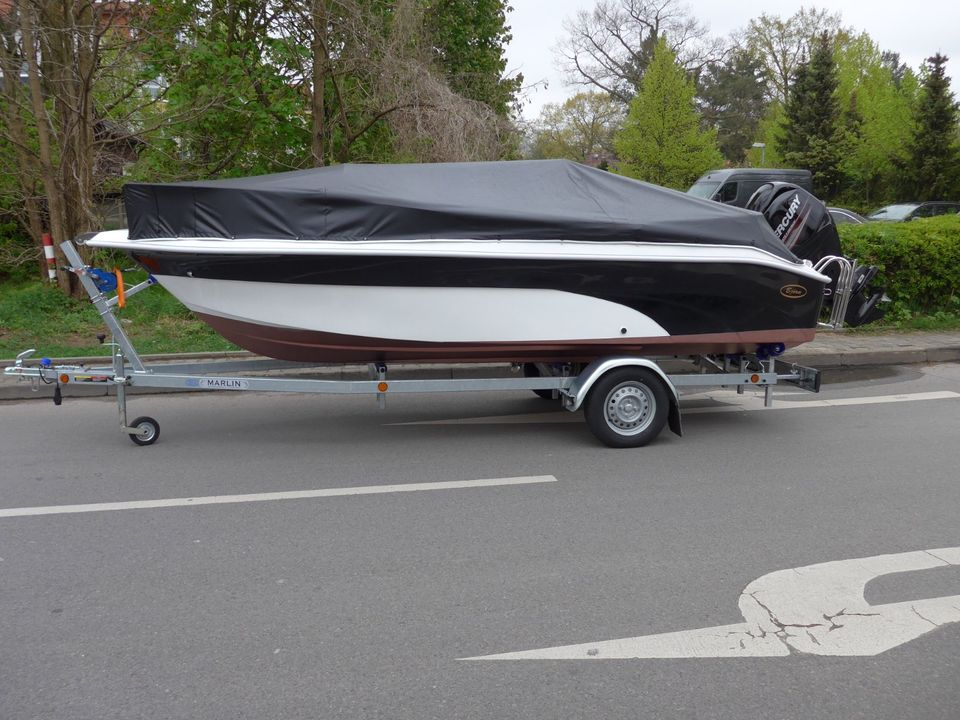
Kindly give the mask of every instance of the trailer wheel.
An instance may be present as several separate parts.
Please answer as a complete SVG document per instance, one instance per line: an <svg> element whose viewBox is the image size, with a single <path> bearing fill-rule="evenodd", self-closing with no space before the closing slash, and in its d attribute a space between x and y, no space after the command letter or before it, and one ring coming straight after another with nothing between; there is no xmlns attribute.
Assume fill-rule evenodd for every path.
<svg viewBox="0 0 960 720"><path fill-rule="evenodd" d="M663 382L654 372L644 368L620 368L609 372L598 380L590 392L584 405L585 419L590 429L596 437L608 446L617 448L638 447L645 445L655 438L665 425L669 411L668 394Z"/></svg>
<svg viewBox="0 0 960 720"><path fill-rule="evenodd" d="M136 418L130 426L138 431L129 435L132 442L139 446L145 446L153 444L159 438L160 432L159 423L153 418L144 416Z"/></svg>

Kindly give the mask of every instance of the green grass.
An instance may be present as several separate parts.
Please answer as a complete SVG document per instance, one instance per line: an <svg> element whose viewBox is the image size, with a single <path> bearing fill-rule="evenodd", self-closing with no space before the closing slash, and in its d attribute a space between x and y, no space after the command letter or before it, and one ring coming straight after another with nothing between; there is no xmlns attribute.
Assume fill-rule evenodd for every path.
<svg viewBox="0 0 960 720"><path fill-rule="evenodd" d="M10 359L26 348L35 348L41 355L58 358L99 355L110 356L110 348L99 343L96 334L109 332L88 299L69 298L56 288L34 281L1 280L0 285L0 359ZM131 298L124 309L114 311L141 354L226 351L239 349L209 328L160 286L154 286ZM125 277L128 286L142 280L145 275L129 272Z"/></svg>
<svg viewBox="0 0 960 720"><path fill-rule="evenodd" d="M879 321L855 330L859 332L888 332L892 330L918 330L943 331L960 329L960 296L954 295L945 300L942 309L925 312L921 312L911 309L903 303L893 302L887 305L885 309L885 316Z"/></svg>
<svg viewBox="0 0 960 720"><path fill-rule="evenodd" d="M892 330L913 330L944 331L960 329L960 314L943 311L939 311L931 315L909 313L898 315L894 314L889 318L884 318L879 322L855 329L860 332L888 332Z"/></svg>
<svg viewBox="0 0 960 720"><path fill-rule="evenodd" d="M854 328L846 328L847 331L862 334L870 334L887 333L901 331L945 331L960 330L960 315L938 313L932 316L922 315L914 315L904 319L883 319L865 326Z"/></svg>

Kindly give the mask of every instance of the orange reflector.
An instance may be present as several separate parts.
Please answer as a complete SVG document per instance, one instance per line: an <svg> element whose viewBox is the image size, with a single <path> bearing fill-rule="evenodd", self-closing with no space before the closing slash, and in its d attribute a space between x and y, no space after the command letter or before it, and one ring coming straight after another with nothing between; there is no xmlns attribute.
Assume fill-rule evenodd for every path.
<svg viewBox="0 0 960 720"><path fill-rule="evenodd" d="M117 280L117 293L118 305L121 309L125 307L125 291L122 272L120 269L115 267L113 272Z"/></svg>
<svg viewBox="0 0 960 720"><path fill-rule="evenodd" d="M61 374L59 379L60 379L61 384L67 384L70 380L69 376L65 374Z"/></svg>
<svg viewBox="0 0 960 720"><path fill-rule="evenodd" d="M386 392L388 389L388 384L385 382L380 382L377 387L378 387L378 391L382 393Z"/></svg>
<svg viewBox="0 0 960 720"><path fill-rule="evenodd" d="M750 379L752 383L758 383L761 377L757 374L753 374Z"/></svg>

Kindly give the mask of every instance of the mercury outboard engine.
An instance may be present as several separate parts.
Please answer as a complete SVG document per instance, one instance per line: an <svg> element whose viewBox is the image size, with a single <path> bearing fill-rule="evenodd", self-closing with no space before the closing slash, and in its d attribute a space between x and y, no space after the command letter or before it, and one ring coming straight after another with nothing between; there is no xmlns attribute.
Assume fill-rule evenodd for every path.
<svg viewBox="0 0 960 720"><path fill-rule="evenodd" d="M807 191L791 183L773 182L761 186L748 201L746 208L762 213L775 233L796 256L814 263L827 256L842 256L839 236L832 218L823 203ZM879 304L884 295L883 290L867 289L877 272L877 267L856 267L851 293L843 323L849 326L859 326L879 319L883 314ZM826 291L824 306L832 306L839 270L834 265L824 272L833 279Z"/></svg>

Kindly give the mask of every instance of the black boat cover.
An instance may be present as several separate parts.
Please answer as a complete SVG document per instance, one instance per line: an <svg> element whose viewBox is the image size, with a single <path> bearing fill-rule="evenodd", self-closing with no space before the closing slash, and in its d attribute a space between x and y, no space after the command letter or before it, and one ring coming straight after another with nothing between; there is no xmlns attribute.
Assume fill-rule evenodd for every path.
<svg viewBox="0 0 960 720"><path fill-rule="evenodd" d="M161 184L133 183L124 186L124 197L131 239L188 237L330 240L422 239L558 239L588 241L633 241L756 246L791 261L796 258L777 238L761 214L702 199L565 160L379 165L350 164L246 178Z"/></svg>

